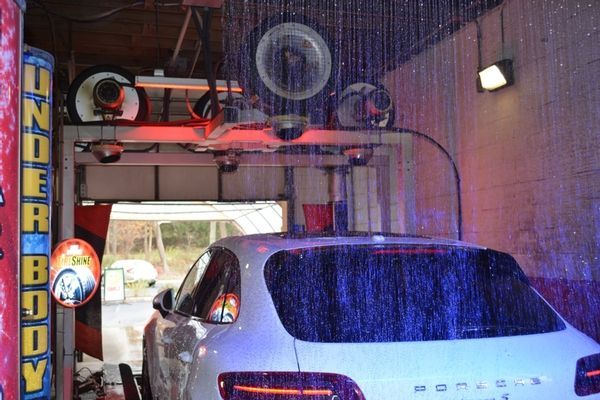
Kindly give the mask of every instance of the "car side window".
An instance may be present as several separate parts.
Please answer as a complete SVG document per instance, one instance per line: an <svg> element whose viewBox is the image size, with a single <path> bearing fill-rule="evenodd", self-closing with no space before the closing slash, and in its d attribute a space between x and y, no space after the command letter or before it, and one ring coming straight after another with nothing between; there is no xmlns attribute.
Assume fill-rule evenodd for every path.
<svg viewBox="0 0 600 400"><path fill-rule="evenodd" d="M230 251L223 249L217 249L212 256L205 273L197 288L194 292L194 310L193 315L206 322L215 323L231 323L235 321L239 313L241 293L240 271L239 262L236 256Z"/></svg>
<svg viewBox="0 0 600 400"><path fill-rule="evenodd" d="M211 256L210 251L203 253L194 264L188 273L179 290L175 300L175 311L188 315L193 315L194 307L194 291L203 276Z"/></svg>

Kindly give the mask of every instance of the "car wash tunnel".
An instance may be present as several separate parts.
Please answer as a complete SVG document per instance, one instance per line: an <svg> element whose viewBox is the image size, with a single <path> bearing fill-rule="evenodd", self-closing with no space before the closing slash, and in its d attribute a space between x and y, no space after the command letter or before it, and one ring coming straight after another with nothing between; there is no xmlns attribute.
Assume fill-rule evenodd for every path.
<svg viewBox="0 0 600 400"><path fill-rule="evenodd" d="M596 0L104 0L0 0L0 400L32 399L341 400L537 400L600 399L600 3Z"/></svg>

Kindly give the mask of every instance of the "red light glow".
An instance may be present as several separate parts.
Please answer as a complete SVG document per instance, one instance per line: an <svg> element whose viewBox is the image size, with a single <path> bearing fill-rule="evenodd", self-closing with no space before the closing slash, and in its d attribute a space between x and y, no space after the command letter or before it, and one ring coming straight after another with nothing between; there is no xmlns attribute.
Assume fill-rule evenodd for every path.
<svg viewBox="0 0 600 400"><path fill-rule="evenodd" d="M207 91L211 88L207 85L197 85L170 83L155 83L141 82L137 82L135 86L138 87L148 88L169 89L192 90ZM242 93L242 88L236 87L232 87L231 92ZM225 86L216 86L217 91L228 91L228 88Z"/></svg>
<svg viewBox="0 0 600 400"><path fill-rule="evenodd" d="M297 389L270 388L266 388L247 386L235 385L232 387L236 390L247 392L256 393L268 394L285 395L297 395L301 394L301 391Z"/></svg>
<svg viewBox="0 0 600 400"><path fill-rule="evenodd" d="M417 248L407 249L397 248L392 249L384 249L376 250L372 251L372 254L442 254L448 251L441 249L421 248L423 249Z"/></svg>
<svg viewBox="0 0 600 400"><path fill-rule="evenodd" d="M592 378L590 377L600 376L600 368L599 370L595 370L586 372L586 377Z"/></svg>
<svg viewBox="0 0 600 400"><path fill-rule="evenodd" d="M314 390L303 390L302 393L304 395L327 396L331 396L333 395L333 391L328 389L316 389Z"/></svg>
<svg viewBox="0 0 600 400"><path fill-rule="evenodd" d="M268 388L238 385L234 385L233 388L240 391L254 393L274 395L295 395L318 396L329 396L333 395L333 391L328 389L311 389L303 390L299 389L281 388Z"/></svg>

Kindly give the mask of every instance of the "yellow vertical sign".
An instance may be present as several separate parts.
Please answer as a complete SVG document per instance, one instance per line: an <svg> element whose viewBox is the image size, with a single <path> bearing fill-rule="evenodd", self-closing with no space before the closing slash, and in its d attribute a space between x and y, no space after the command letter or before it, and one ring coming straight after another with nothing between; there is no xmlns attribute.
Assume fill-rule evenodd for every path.
<svg viewBox="0 0 600 400"><path fill-rule="evenodd" d="M46 53L29 47L23 55L23 80L21 154L21 213L20 228L21 232L20 299L22 313L21 320L21 399L50 399L51 371L50 359L49 262L51 246L50 218L51 210L51 145L52 75L53 64L52 57Z"/></svg>

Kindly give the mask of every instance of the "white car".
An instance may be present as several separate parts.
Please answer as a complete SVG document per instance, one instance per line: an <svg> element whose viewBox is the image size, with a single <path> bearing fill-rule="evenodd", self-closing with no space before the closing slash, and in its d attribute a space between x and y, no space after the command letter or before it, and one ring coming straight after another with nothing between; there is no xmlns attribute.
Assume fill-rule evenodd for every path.
<svg viewBox="0 0 600 400"><path fill-rule="evenodd" d="M225 238L211 246L195 263L175 296L170 289L160 293L154 300L156 311L145 328L142 390L144 399L263 400L309 399L314 400L460 399L535 400L600 399L600 345L565 322L534 290L512 256L461 242L405 236L354 234L338 237L293 236L285 234Z"/></svg>
<svg viewBox="0 0 600 400"><path fill-rule="evenodd" d="M116 261L111 265L110 269L123 269L126 283L143 282L147 282L150 287L155 284L158 274L154 266L148 261L140 259L124 259Z"/></svg>

